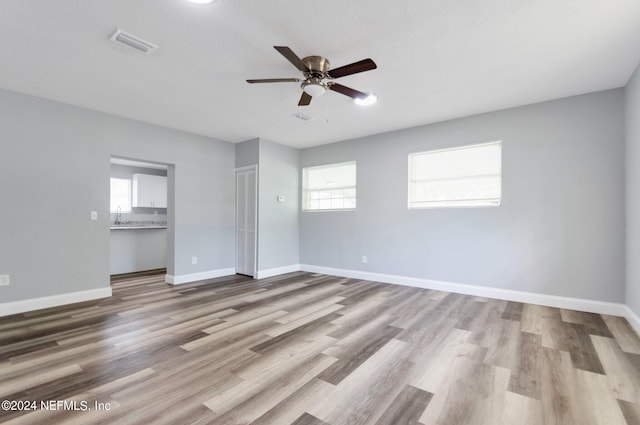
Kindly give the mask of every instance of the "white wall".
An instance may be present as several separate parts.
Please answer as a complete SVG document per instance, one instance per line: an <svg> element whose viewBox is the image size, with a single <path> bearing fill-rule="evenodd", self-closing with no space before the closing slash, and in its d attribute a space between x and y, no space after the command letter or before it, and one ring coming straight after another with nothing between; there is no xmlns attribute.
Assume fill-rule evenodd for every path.
<svg viewBox="0 0 640 425"><path fill-rule="evenodd" d="M625 90L625 125L626 147L626 219L626 301L628 305L636 315L640 317L640 66L632 76Z"/></svg>
<svg viewBox="0 0 640 425"><path fill-rule="evenodd" d="M169 222L174 243L167 266L171 274L180 275L234 267L234 144L126 119L12 92L0 90L0 274L11 274L11 286L0 287L0 304L9 302L97 289L109 289L109 194L110 156L115 156L173 164L169 169L170 193L175 192L175 204L170 207ZM90 221L90 211L98 211L98 221ZM191 265L191 256L199 256L198 265Z"/></svg>
<svg viewBox="0 0 640 425"><path fill-rule="evenodd" d="M624 302L624 172L623 91L618 89L491 113L306 149L301 152L301 167L357 160L357 210L341 212L302 212L300 218L301 264L468 284L601 301ZM498 208L436 209L407 210L407 155L412 152L485 142L503 140L503 205ZM361 255L368 255L368 264L361 264Z"/></svg>

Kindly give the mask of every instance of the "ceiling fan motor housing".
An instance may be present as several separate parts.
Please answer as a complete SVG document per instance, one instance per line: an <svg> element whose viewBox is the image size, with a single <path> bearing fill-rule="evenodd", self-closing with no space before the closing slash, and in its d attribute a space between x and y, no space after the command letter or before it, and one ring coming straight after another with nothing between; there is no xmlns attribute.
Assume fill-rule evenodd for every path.
<svg viewBox="0 0 640 425"><path fill-rule="evenodd" d="M322 80L327 77L326 73L330 68L330 63L328 59L320 56L309 56L302 59L302 61L310 71L303 73L306 78L304 82L301 84L301 88L309 95L315 97L322 95L328 90L328 85L324 82Z"/></svg>
<svg viewBox="0 0 640 425"><path fill-rule="evenodd" d="M320 74L321 78L325 77L325 73L330 70L330 64L329 60L323 57L319 56L309 56L302 59L302 61L307 67L311 71L307 74L311 74L308 76L317 76L314 74Z"/></svg>

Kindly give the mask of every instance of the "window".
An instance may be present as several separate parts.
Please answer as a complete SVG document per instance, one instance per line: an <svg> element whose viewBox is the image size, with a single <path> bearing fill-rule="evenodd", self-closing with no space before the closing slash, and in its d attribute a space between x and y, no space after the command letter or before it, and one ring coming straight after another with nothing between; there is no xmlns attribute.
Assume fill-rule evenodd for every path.
<svg viewBox="0 0 640 425"><path fill-rule="evenodd" d="M356 208L356 161L342 163L332 164L322 166L308 167L303 169L303 202L302 206L303 210L327 210L350 209Z"/></svg>
<svg viewBox="0 0 640 425"><path fill-rule="evenodd" d="M501 205L501 141L490 143L409 154L409 189L408 208L496 206Z"/></svg>
<svg viewBox="0 0 640 425"><path fill-rule="evenodd" d="M131 212L131 180L118 178L110 178L110 185L111 189L110 194L110 212L114 213L119 212Z"/></svg>

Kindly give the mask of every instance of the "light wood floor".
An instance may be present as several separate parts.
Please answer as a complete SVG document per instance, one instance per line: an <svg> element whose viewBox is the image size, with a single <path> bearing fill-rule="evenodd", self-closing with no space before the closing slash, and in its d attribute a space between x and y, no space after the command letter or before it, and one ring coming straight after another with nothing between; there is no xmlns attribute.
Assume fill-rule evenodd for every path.
<svg viewBox="0 0 640 425"><path fill-rule="evenodd" d="M0 411L0 422L32 424L251 424L300 425L341 424L544 425L640 425L640 339L622 318L300 272L256 281L241 277L220 278L206 284L171 287L162 282L162 276L137 277L113 283L113 298L0 319L0 400L64 400L88 403L89 411ZM109 411L94 409L95 401L111 406Z"/></svg>

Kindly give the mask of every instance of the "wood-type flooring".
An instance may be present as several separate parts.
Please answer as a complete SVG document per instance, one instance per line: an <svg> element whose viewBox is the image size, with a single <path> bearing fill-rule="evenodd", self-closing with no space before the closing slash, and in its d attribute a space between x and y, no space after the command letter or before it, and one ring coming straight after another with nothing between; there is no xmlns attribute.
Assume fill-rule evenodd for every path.
<svg viewBox="0 0 640 425"><path fill-rule="evenodd" d="M389 425L415 424L436 425L640 425L640 338L623 318L331 276L299 272L260 280L235 276L173 287L163 283L163 275L135 277L114 282L112 298L0 318L0 400L10 401L0 412L0 422L14 424L220 424L331 425L354 424Z"/></svg>

